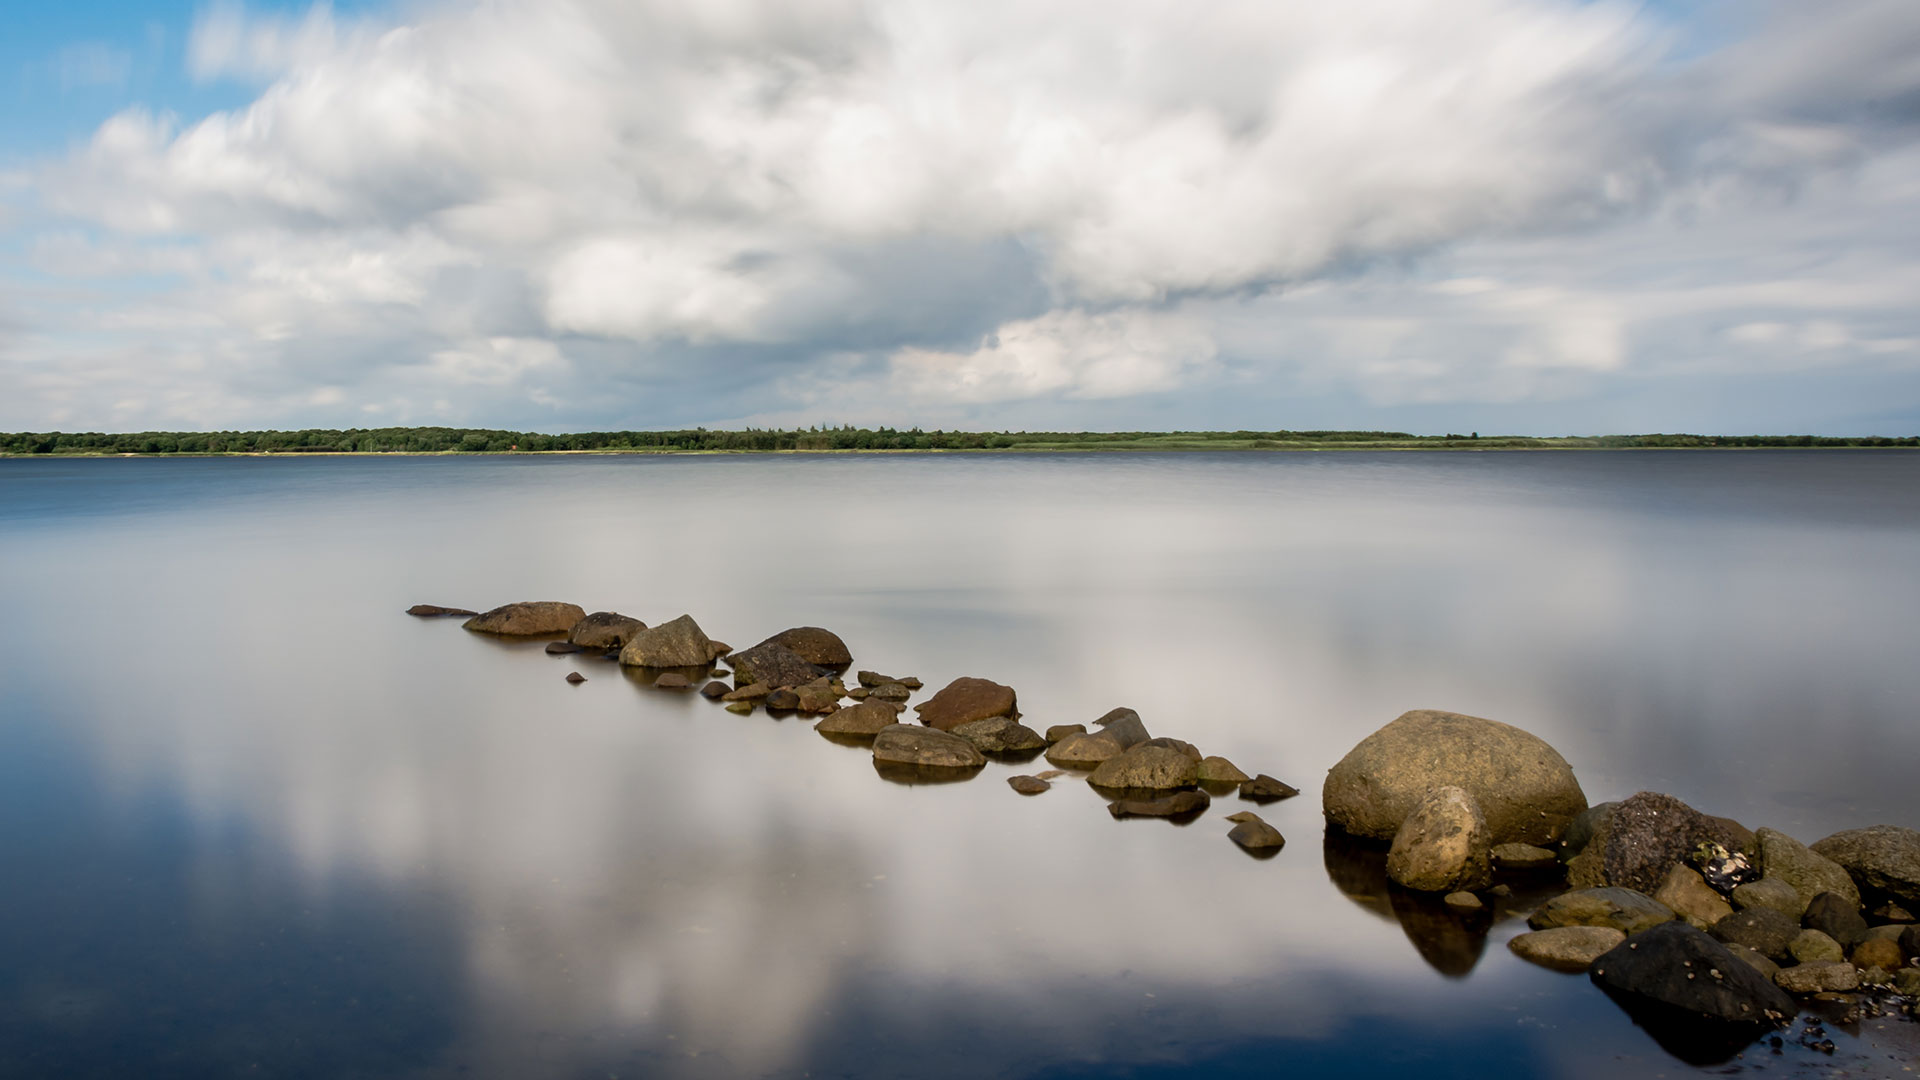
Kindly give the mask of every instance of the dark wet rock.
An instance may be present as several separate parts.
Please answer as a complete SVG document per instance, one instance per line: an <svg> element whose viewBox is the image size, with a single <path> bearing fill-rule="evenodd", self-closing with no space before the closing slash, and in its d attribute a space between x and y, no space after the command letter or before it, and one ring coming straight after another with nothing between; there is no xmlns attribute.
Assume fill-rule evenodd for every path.
<svg viewBox="0 0 1920 1080"><path fill-rule="evenodd" d="M1552 850L1531 845L1511 843L1492 846L1491 856L1496 867L1503 870L1515 870L1528 871L1557 868L1559 864L1558 856Z"/></svg>
<svg viewBox="0 0 1920 1080"><path fill-rule="evenodd" d="M1248 811L1243 811L1227 816L1226 820L1235 824L1228 834L1228 838L1243 848L1253 852L1277 851L1285 845L1285 838L1279 831L1256 814Z"/></svg>
<svg viewBox="0 0 1920 1080"><path fill-rule="evenodd" d="M1560 840L1559 853L1562 860L1569 860L1582 852L1609 819L1614 808L1619 804L1616 800L1593 805L1574 817L1568 824Z"/></svg>
<svg viewBox="0 0 1920 1080"><path fill-rule="evenodd" d="M1758 880L1745 883L1733 889L1729 897L1736 910L1745 910L1757 907L1765 907L1777 910L1795 920L1799 920L1807 906L1793 887L1781 879L1764 877Z"/></svg>
<svg viewBox="0 0 1920 1080"><path fill-rule="evenodd" d="M821 720L814 729L823 734L870 738L878 735L882 730L899 722L899 709L888 703L870 700L841 709Z"/></svg>
<svg viewBox="0 0 1920 1080"><path fill-rule="evenodd" d="M468 609L421 604L413 606L406 610L406 614L419 617L468 617L478 615L475 611Z"/></svg>
<svg viewBox="0 0 1920 1080"><path fill-rule="evenodd" d="M470 618L462 625L467 630L511 636L526 636L564 633L586 613L578 605L558 602L522 602L504 605Z"/></svg>
<svg viewBox="0 0 1920 1080"><path fill-rule="evenodd" d="M1769 982L1780 968L1777 964L1749 946L1731 942L1722 942L1729 952L1765 977Z"/></svg>
<svg viewBox="0 0 1920 1080"><path fill-rule="evenodd" d="M1323 790L1323 809L1328 820L1354 835L1379 839L1391 838L1419 800L1437 786L1459 786L1481 807L1493 843L1521 842L1544 845L1558 838L1570 820L1587 808L1586 798L1566 761L1544 741L1518 728L1494 721L1436 710L1417 710L1406 713L1366 738L1329 771Z"/></svg>
<svg viewBox="0 0 1920 1080"><path fill-rule="evenodd" d="M1857 943L1849 950L1848 957L1855 967L1865 969L1877 967L1890 971L1900 968L1907 961L1904 953L1897 941L1884 938L1867 938Z"/></svg>
<svg viewBox="0 0 1920 1080"><path fill-rule="evenodd" d="M782 688L774 690L764 697L763 704L768 710L775 710L791 711L798 708L801 700L799 696L794 690Z"/></svg>
<svg viewBox="0 0 1920 1080"><path fill-rule="evenodd" d="M1908 906L1920 906L1920 831L1889 825L1878 825L1838 832L1812 845L1810 850L1844 868L1864 894L1888 897Z"/></svg>
<svg viewBox="0 0 1920 1080"><path fill-rule="evenodd" d="M829 630L817 627L794 627L769 637L761 645L777 645L797 655L807 662L818 665L842 668L851 663L852 656L842 639Z"/></svg>
<svg viewBox="0 0 1920 1080"><path fill-rule="evenodd" d="M1789 835L1767 828L1756 830L1757 862L1765 876L1778 878L1791 885L1809 905L1821 892L1833 892L1842 896L1857 909L1862 905L1858 888L1847 871L1837 863L1810 849Z"/></svg>
<svg viewBox="0 0 1920 1080"><path fill-rule="evenodd" d="M1898 940L1904 953L1910 958L1920 957L1920 926L1911 926L1903 930Z"/></svg>
<svg viewBox="0 0 1920 1080"><path fill-rule="evenodd" d="M738 715L747 715L752 713L754 709L754 704L750 701L741 700L726 704L725 707L726 711Z"/></svg>
<svg viewBox="0 0 1920 1080"><path fill-rule="evenodd" d="M1046 745L1044 739L1035 732L1016 721L1000 716L961 725L952 729L953 733L968 740L984 753L993 754L1019 753L1041 749Z"/></svg>
<svg viewBox="0 0 1920 1080"><path fill-rule="evenodd" d="M584 649L604 650L621 648L637 633L647 628L643 621L615 612L603 612L591 613L575 623L568 631L568 641Z"/></svg>
<svg viewBox="0 0 1920 1080"><path fill-rule="evenodd" d="M1197 783L1197 763L1176 748L1143 743L1113 756L1097 765L1088 781L1098 788L1126 791L1161 791L1192 787Z"/></svg>
<svg viewBox="0 0 1920 1080"><path fill-rule="evenodd" d="M713 658L712 643L691 616L683 614L666 623L635 632L621 650L619 660L622 665L642 667L684 667L705 665Z"/></svg>
<svg viewBox="0 0 1920 1080"><path fill-rule="evenodd" d="M1745 945L1772 960L1782 962L1790 958L1789 946L1802 929L1796 921L1770 908L1754 908L1735 913L1715 923L1709 932L1718 940Z"/></svg>
<svg viewBox="0 0 1920 1080"><path fill-rule="evenodd" d="M1018 775L1008 778L1008 784L1013 790L1022 795L1036 795L1051 789L1049 782L1030 775Z"/></svg>
<svg viewBox="0 0 1920 1080"><path fill-rule="evenodd" d="M1114 738L1124 750L1145 742L1151 737L1138 713L1130 708L1120 707L1110 711L1094 721L1096 727L1104 730Z"/></svg>
<svg viewBox="0 0 1920 1080"><path fill-rule="evenodd" d="M981 678L961 677L950 683L927 701L915 706L922 724L943 731L950 731L959 725L1000 716L1016 720L1019 716L1015 691L1010 687Z"/></svg>
<svg viewBox="0 0 1920 1080"><path fill-rule="evenodd" d="M1210 800L1202 791L1186 790L1156 799L1123 799L1111 803L1108 808L1114 818L1137 817L1155 817L1179 819L1196 817L1210 805Z"/></svg>
<svg viewBox="0 0 1920 1080"><path fill-rule="evenodd" d="M1048 749L1045 756L1048 762L1061 768L1092 769L1121 752L1117 741L1103 731L1068 736Z"/></svg>
<svg viewBox="0 0 1920 1080"><path fill-rule="evenodd" d="M1416 805L1396 833L1388 855L1387 868L1389 879L1415 891L1442 893L1486 887L1492 880L1487 826L1478 806L1464 789L1449 785L1434 789Z"/></svg>
<svg viewBox="0 0 1920 1080"><path fill-rule="evenodd" d="M1671 922L1635 935L1594 960L1589 970L1591 979L1617 1001L1627 999L1684 1017L1687 1021L1733 1024L1752 1032L1795 1015L1797 1008L1785 994L1707 934L1681 922Z"/></svg>
<svg viewBox="0 0 1920 1080"><path fill-rule="evenodd" d="M792 688L797 702L793 707L798 711L815 715L831 713L839 709L841 693L827 678L821 678L806 684Z"/></svg>
<svg viewBox="0 0 1920 1080"><path fill-rule="evenodd" d="M1651 792L1641 792L1617 804L1582 852L1568 863L1569 883L1578 888L1614 885L1650 894L1659 889L1673 866L1683 864L1702 842L1726 843L1732 838L1725 827L1672 796Z"/></svg>
<svg viewBox="0 0 1920 1080"><path fill-rule="evenodd" d="M1843 948L1850 948L1867 935L1868 927L1857 906L1839 894L1826 891L1813 898L1801 916L1802 925L1824 932Z"/></svg>
<svg viewBox="0 0 1920 1080"><path fill-rule="evenodd" d="M556 641L547 643L544 650L547 655L562 655L579 653L584 651L580 646L565 642Z"/></svg>
<svg viewBox="0 0 1920 1080"><path fill-rule="evenodd" d="M1594 926L1567 926L1520 934L1508 942L1509 949L1523 960L1561 972L1574 973L1585 971L1593 961L1625 940L1626 935L1616 928Z"/></svg>
<svg viewBox="0 0 1920 1080"><path fill-rule="evenodd" d="M1443 897L1443 903L1451 910L1462 913L1479 913L1485 906L1479 897L1472 892L1463 890L1449 893Z"/></svg>
<svg viewBox="0 0 1920 1080"><path fill-rule="evenodd" d="M1528 927L1537 930L1566 926L1609 926L1631 936L1674 920L1675 916L1671 909L1648 896L1629 889L1614 887L1601 887L1569 891L1551 899L1536 910L1528 919Z"/></svg>
<svg viewBox="0 0 1920 1080"><path fill-rule="evenodd" d="M1216 755L1203 757L1198 764L1197 774L1200 782L1239 785L1252 779L1226 758Z"/></svg>
<svg viewBox="0 0 1920 1080"><path fill-rule="evenodd" d="M658 689L682 690L691 688L691 681L686 674L675 671L670 671L661 674L653 680L652 686Z"/></svg>
<svg viewBox="0 0 1920 1080"><path fill-rule="evenodd" d="M1774 984L1789 993L1797 995L1808 995L1825 992L1843 992L1858 989L1860 985L1859 973L1852 964L1842 961L1826 961L1798 964L1781 968L1773 977Z"/></svg>
<svg viewBox="0 0 1920 1080"><path fill-rule="evenodd" d="M1684 864L1678 864L1672 867L1658 889L1652 893L1653 898L1669 907L1681 918L1698 929L1706 930L1721 919L1733 913L1733 908L1721 895L1708 884L1699 872Z"/></svg>
<svg viewBox="0 0 1920 1080"><path fill-rule="evenodd" d="M704 684L700 689L702 696L712 699L718 699L723 697L731 690L726 683L717 680L713 680Z"/></svg>
<svg viewBox="0 0 1920 1080"><path fill-rule="evenodd" d="M1840 961L1846 959L1845 951L1838 942L1823 932L1812 929L1803 929L1788 946L1788 953L1796 963Z"/></svg>
<svg viewBox="0 0 1920 1080"><path fill-rule="evenodd" d="M731 702L763 699L773 692L774 688L764 683L752 683L739 687L724 694L722 700Z"/></svg>
<svg viewBox="0 0 1920 1080"><path fill-rule="evenodd" d="M963 738L934 728L896 723L883 729L876 735L873 752L876 761L925 768L960 770L974 770L984 765L986 760L979 750Z"/></svg>
<svg viewBox="0 0 1920 1080"><path fill-rule="evenodd" d="M1266 774L1260 774L1240 785L1239 793L1240 798L1262 804L1292 797L1300 793L1297 789Z"/></svg>
<svg viewBox="0 0 1920 1080"><path fill-rule="evenodd" d="M1044 737L1049 745L1055 744L1072 735L1087 733L1084 724L1067 724L1065 725L1053 725L1047 728Z"/></svg>
<svg viewBox="0 0 1920 1080"><path fill-rule="evenodd" d="M576 671L569 673L564 680L571 684L577 685L587 681L585 676Z"/></svg>
<svg viewBox="0 0 1920 1080"><path fill-rule="evenodd" d="M911 696L911 690L901 683L895 682L883 684L870 690L870 696L886 701L900 703L907 701Z"/></svg>
<svg viewBox="0 0 1920 1080"><path fill-rule="evenodd" d="M1187 757L1197 765L1203 758L1199 750L1192 744L1178 739L1166 737L1155 737L1134 745L1139 746L1151 746L1176 750ZM1111 733L1112 727L1107 729Z"/></svg>
<svg viewBox="0 0 1920 1080"><path fill-rule="evenodd" d="M809 683L828 674L826 669L816 665L784 646L773 642L766 642L728 657L734 667L737 681L762 683L775 688L793 688Z"/></svg>

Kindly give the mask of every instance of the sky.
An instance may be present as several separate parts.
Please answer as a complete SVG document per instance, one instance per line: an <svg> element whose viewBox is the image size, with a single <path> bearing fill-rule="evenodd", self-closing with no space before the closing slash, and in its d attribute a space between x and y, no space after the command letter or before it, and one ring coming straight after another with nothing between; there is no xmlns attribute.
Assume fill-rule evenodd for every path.
<svg viewBox="0 0 1920 1080"><path fill-rule="evenodd" d="M420 0L322 5L82 2L15 7L0 38L0 280L0 430L177 430L446 424L548 431L843 424L987 430L1360 429L1545 434L1671 431L1920 434L1920 5L1909 0L1586 2L1574 0L1347 0L1343 3L1140 0Z"/></svg>

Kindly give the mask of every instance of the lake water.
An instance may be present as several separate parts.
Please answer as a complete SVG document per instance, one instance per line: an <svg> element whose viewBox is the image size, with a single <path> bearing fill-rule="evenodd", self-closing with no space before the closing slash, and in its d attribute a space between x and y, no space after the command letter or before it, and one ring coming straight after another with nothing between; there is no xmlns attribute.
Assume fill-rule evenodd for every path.
<svg viewBox="0 0 1920 1080"><path fill-rule="evenodd" d="M1465 922L1386 892L1376 862L1325 842L1317 795L1326 770L1359 739L1409 708L1445 708L1519 724L1558 747L1594 802L1648 789L1809 841L1857 824L1919 824L1920 455L1900 452L1743 452L0 460L0 1074L61 1077L1236 1076L1606 1077L1690 1072L1586 982L1524 965L1503 948L1522 921ZM966 674L1011 683L1036 730L1134 706L1149 726L1304 789L1261 811L1290 841L1275 859L1253 860L1225 839L1228 797L1191 825L1112 820L1084 783L1020 798L1003 780L1047 766L991 764L971 783L908 787L878 777L866 752L821 739L805 720L731 715L700 697L648 689L613 665L402 615L414 602L485 607L552 598L659 622L685 612L738 648L795 624L835 629L865 667L941 684ZM1920 1024L1836 1026L1837 1057L1754 1048L1724 1068L1911 1076Z"/></svg>

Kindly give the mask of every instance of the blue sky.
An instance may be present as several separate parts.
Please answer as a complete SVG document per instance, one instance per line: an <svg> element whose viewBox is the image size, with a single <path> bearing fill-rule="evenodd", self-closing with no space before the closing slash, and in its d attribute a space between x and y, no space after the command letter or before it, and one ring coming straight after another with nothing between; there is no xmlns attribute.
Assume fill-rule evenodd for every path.
<svg viewBox="0 0 1920 1080"><path fill-rule="evenodd" d="M1913 434L1920 429L1920 69L1920 9L1906 0L1620 4L1566 0L1360 0L1336 7L1228 0L1201 8L1162 0L942 3L931 0L423 0L403 5L92 3L19 12L0 46L10 121L0 128L0 429L127 429L447 423L546 429L841 422L984 428L1352 427L1535 433L1673 430Z"/></svg>

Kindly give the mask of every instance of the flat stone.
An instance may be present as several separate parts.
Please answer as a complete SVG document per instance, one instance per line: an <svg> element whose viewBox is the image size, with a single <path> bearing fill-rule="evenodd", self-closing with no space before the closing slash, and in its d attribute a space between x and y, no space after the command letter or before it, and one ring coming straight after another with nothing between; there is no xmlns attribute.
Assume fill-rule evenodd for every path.
<svg viewBox="0 0 1920 1080"><path fill-rule="evenodd" d="M1064 724L1049 726L1045 733L1045 739L1050 746L1072 735L1086 733L1087 729L1084 724Z"/></svg>
<svg viewBox="0 0 1920 1080"><path fill-rule="evenodd" d="M584 649L605 650L622 648L634 634L647 628L643 621L619 613L602 611L586 615L570 627L567 641Z"/></svg>
<svg viewBox="0 0 1920 1080"><path fill-rule="evenodd" d="M898 680L871 670L861 670L856 673L856 680L862 686L871 688L887 683L899 681Z"/></svg>
<svg viewBox="0 0 1920 1080"><path fill-rule="evenodd" d="M1036 774L1037 778L1044 780L1052 780L1067 774L1066 770L1058 769L1049 769Z"/></svg>
<svg viewBox="0 0 1920 1080"><path fill-rule="evenodd" d="M966 739L985 753L1019 753L1043 748L1046 744L1040 735L1016 721L1003 717L995 717L960 725L952 729L953 733Z"/></svg>
<svg viewBox="0 0 1920 1080"><path fill-rule="evenodd" d="M981 678L963 677L951 682L927 701L915 706L922 724L946 732L962 724L999 716L1015 719L1019 716L1015 691L1010 687Z"/></svg>
<svg viewBox="0 0 1920 1080"><path fill-rule="evenodd" d="M1197 763L1177 749L1143 743L1109 758L1099 764L1088 779L1096 787L1116 790L1161 791L1190 787L1197 783Z"/></svg>
<svg viewBox="0 0 1920 1080"><path fill-rule="evenodd" d="M1529 928L1539 930L1568 926L1607 926L1632 935L1673 920L1676 916L1669 908L1648 896L1628 889L1613 886L1571 891L1552 898L1535 911L1528 919Z"/></svg>
<svg viewBox="0 0 1920 1080"><path fill-rule="evenodd" d="M1683 922L1673 921L1633 936L1594 960L1588 971L1591 979L1612 997L1659 1006L1663 1012L1759 1030L1772 1023L1795 1015L1796 1005L1752 968L1731 955L1719 942Z"/></svg>
<svg viewBox="0 0 1920 1080"><path fill-rule="evenodd" d="M586 677L576 671L570 673L565 677L565 681L571 684L577 685L587 681Z"/></svg>
<svg viewBox="0 0 1920 1080"><path fill-rule="evenodd" d="M462 626L467 630L509 636L525 636L549 634L564 634L587 613L575 603L550 602L521 602L504 605L469 618Z"/></svg>
<svg viewBox="0 0 1920 1080"><path fill-rule="evenodd" d="M558 655L575 654L584 651L580 646L567 642L548 642L544 648L545 653L549 655Z"/></svg>
<svg viewBox="0 0 1920 1080"><path fill-rule="evenodd" d="M1051 784L1047 781L1031 775L1018 775L1008 778L1008 784L1013 790L1022 795L1035 795L1050 790Z"/></svg>
<svg viewBox="0 0 1920 1080"><path fill-rule="evenodd" d="M750 701L742 700L730 703L725 705L726 711L739 715L746 715L751 714L754 710L754 704Z"/></svg>
<svg viewBox="0 0 1920 1080"><path fill-rule="evenodd" d="M1848 872L1838 864L1808 848L1789 835L1767 828L1761 828L1755 833L1759 866L1765 876L1778 878L1793 886L1803 900L1809 903L1822 892L1834 892L1840 894L1856 909L1862 905L1859 891Z"/></svg>
<svg viewBox="0 0 1920 1080"><path fill-rule="evenodd" d="M1585 971L1596 959L1625 940L1626 935L1616 928L1598 926L1567 926L1519 934L1508 942L1508 949L1523 960L1558 971L1572 973Z"/></svg>
<svg viewBox="0 0 1920 1080"><path fill-rule="evenodd" d="M1891 825L1878 825L1838 832L1813 844L1811 851L1842 867L1864 891L1883 894L1909 906L1920 906L1920 831Z"/></svg>
<svg viewBox="0 0 1920 1080"><path fill-rule="evenodd" d="M1117 800L1107 807L1114 818L1135 817L1150 817L1177 818L1191 815L1196 816L1210 806L1210 800L1204 793L1192 790L1184 790L1161 798L1142 800Z"/></svg>
<svg viewBox="0 0 1920 1080"><path fill-rule="evenodd" d="M892 682L871 689L870 694L874 697L888 702L902 703L910 699L912 692L904 683Z"/></svg>
<svg viewBox="0 0 1920 1080"><path fill-rule="evenodd" d="M712 643L691 616L683 614L665 623L636 632L620 651L619 663L628 666L651 667L687 667L707 664L714 656Z"/></svg>
<svg viewBox="0 0 1920 1080"><path fill-rule="evenodd" d="M1462 913L1478 912L1483 909L1484 905L1480 898L1472 892L1463 890L1449 893L1443 897L1443 903L1451 910Z"/></svg>
<svg viewBox="0 0 1920 1080"><path fill-rule="evenodd" d="M1555 852L1549 849L1527 844L1510 843L1492 846L1491 853L1494 864L1503 870L1538 870L1558 867L1559 861Z"/></svg>
<svg viewBox="0 0 1920 1080"><path fill-rule="evenodd" d="M1790 956L1789 947L1801 930L1796 922L1776 910L1768 908L1755 908L1735 913L1715 923L1709 932L1718 940L1746 945L1776 962L1786 961Z"/></svg>
<svg viewBox="0 0 1920 1080"><path fill-rule="evenodd" d="M1068 736L1049 748L1045 755L1048 762L1061 768L1093 769L1121 752L1118 742L1106 733L1102 731Z"/></svg>
<svg viewBox="0 0 1920 1080"><path fill-rule="evenodd" d="M1710 887L1699 872L1684 864L1676 864L1670 870L1658 889L1652 894L1653 898L1669 907L1681 918L1698 929L1706 930L1721 919L1733 914L1733 908L1721 895Z"/></svg>
<svg viewBox="0 0 1920 1080"><path fill-rule="evenodd" d="M1860 983L1858 973L1852 965L1843 961L1801 963L1781 968L1773 977L1774 983L1787 992L1798 995L1806 995L1823 992L1842 992L1858 989Z"/></svg>
<svg viewBox="0 0 1920 1080"><path fill-rule="evenodd" d="M1491 865L1487 826L1478 806L1464 789L1450 785L1436 788L1417 804L1396 833L1387 860L1388 878L1401 886L1418 891L1443 893L1480 888L1491 883Z"/></svg>
<svg viewBox="0 0 1920 1080"><path fill-rule="evenodd" d="M1234 823L1234 828L1228 832L1228 838L1241 847L1250 851L1276 851L1285 846L1285 838L1280 832L1257 815L1250 812L1243 811L1229 816L1225 819Z"/></svg>
<svg viewBox="0 0 1920 1080"><path fill-rule="evenodd" d="M1764 877L1758 880L1739 885L1732 890L1730 898L1736 910L1746 910L1758 907L1772 908L1797 921L1808 906L1795 888L1781 879Z"/></svg>
<svg viewBox="0 0 1920 1080"><path fill-rule="evenodd" d="M772 692L774 688L764 683L752 683L726 693L721 698L725 701L749 701L765 698Z"/></svg>
<svg viewBox="0 0 1920 1080"><path fill-rule="evenodd" d="M895 724L879 731L874 742L874 757L876 761L918 767L962 770L979 768L985 764L985 757L971 744L961 737L936 729L904 724Z"/></svg>
<svg viewBox="0 0 1920 1080"><path fill-rule="evenodd" d="M469 609L420 604L411 607L404 613L418 617L450 617L454 616L467 617L474 616L479 613Z"/></svg>
<svg viewBox="0 0 1920 1080"><path fill-rule="evenodd" d="M1299 790L1266 774L1259 774L1252 779L1243 783L1239 790L1240 798L1262 804L1289 798L1299 794Z"/></svg>
<svg viewBox="0 0 1920 1080"><path fill-rule="evenodd" d="M691 687L691 681L686 675L679 672L667 672L658 676L651 685L657 689L670 689L674 690L687 689Z"/></svg>
<svg viewBox="0 0 1920 1080"><path fill-rule="evenodd" d="M874 737L886 728L898 723L899 708L884 702L868 700L839 710L825 717L815 727L815 731L823 734L853 737Z"/></svg>

